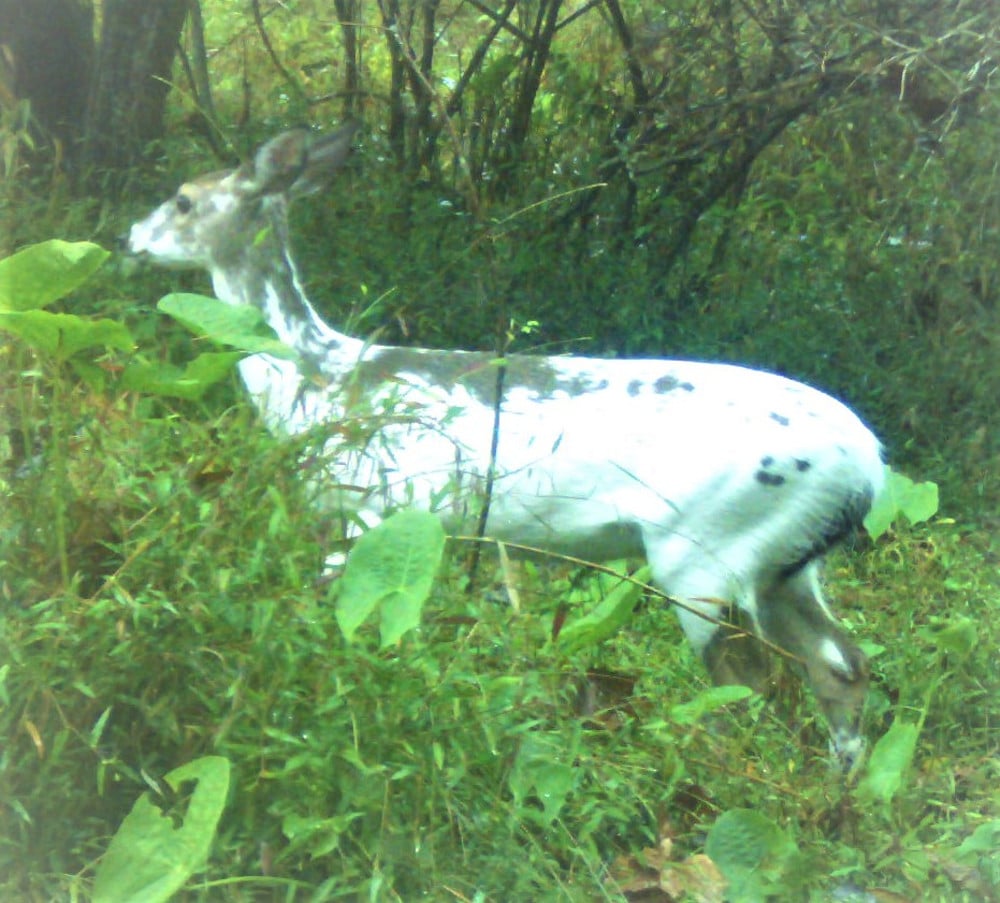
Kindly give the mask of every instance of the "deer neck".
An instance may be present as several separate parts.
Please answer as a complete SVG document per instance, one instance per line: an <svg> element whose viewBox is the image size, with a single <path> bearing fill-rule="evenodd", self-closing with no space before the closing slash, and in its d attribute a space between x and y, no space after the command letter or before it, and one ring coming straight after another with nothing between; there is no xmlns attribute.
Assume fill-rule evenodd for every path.
<svg viewBox="0 0 1000 903"><path fill-rule="evenodd" d="M344 368L355 364L363 348L363 342L340 333L325 323L306 297L296 267L280 234L271 233L236 260L215 261L210 269L214 292L219 299L231 304L249 305L259 309L279 340L297 353L301 368L309 378L322 377L331 381L342 377Z"/></svg>

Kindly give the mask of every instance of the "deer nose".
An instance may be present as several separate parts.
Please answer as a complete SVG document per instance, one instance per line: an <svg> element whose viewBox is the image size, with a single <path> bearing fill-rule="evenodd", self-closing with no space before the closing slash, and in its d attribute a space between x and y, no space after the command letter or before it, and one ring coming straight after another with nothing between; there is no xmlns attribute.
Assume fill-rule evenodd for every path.
<svg viewBox="0 0 1000 903"><path fill-rule="evenodd" d="M118 271L123 278L130 278L143 268L148 256L144 251L137 251L133 249L131 241L131 229L116 235L113 244L116 264Z"/></svg>

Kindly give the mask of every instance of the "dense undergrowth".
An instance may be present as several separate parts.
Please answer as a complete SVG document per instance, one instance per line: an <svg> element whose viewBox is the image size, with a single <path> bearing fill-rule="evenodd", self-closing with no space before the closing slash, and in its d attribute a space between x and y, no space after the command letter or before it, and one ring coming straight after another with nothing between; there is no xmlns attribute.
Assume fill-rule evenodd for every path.
<svg viewBox="0 0 1000 903"><path fill-rule="evenodd" d="M419 630L382 652L369 631L349 646L339 632L326 589L315 582L327 543L323 527L311 515L293 456L253 424L243 406L196 418L191 411L151 410L120 401L85 429L95 453L72 464L75 530L73 552L74 585L65 591L43 557L7 557L4 572L3 766L5 894L12 899L58 899L86 892L109 837L149 781L207 752L229 758L234 770L230 798L204 876L186 894L193 899L620 899L619 889L650 873L638 864L669 840L677 863L701 849L706 831L728 810L751 808L780 825L796 845L796 854L774 864L769 889L782 899L803 898L834 886L880 886L904 899L983 900L995 889L995 853L961 848L977 828L997 821L997 707L995 606L995 538L972 523L940 522L895 534L832 560L828 575L843 614L874 655L876 676L869 706L869 732L876 738L896 718L922 723L915 765L892 800L872 803L830 769L813 704L792 684L778 683L773 699L706 720L676 718L676 710L704 690L704 677L669 614L653 599L607 644L567 657L548 644L557 608L582 594L565 570L520 573L520 611L512 612L492 556L486 559L483 587L467 593L460 548L452 548ZM44 473L15 484L7 509L24 530L41 530ZM589 679L610 707L594 717L580 713L580 687ZM20 548L40 554L43 542L20 535Z"/></svg>
<svg viewBox="0 0 1000 903"><path fill-rule="evenodd" d="M432 193L400 203L398 187L363 150L332 202L317 198L297 214L296 243L314 298L332 322L385 340L487 348L513 334L516 349L737 360L790 374L847 399L882 435L896 467L941 486L940 516L836 554L827 569L832 598L874 661L867 727L872 742L900 722L916 730L914 763L881 796L830 771L816 708L795 682L777 678L772 696L701 716L681 707L704 696L705 678L669 612L651 597L613 639L568 655L550 642L554 622L595 602L593 585L562 565L518 569L516 610L510 603L510 576L491 550L470 582L466 548L452 542L419 629L387 651L367 629L349 645L338 627L321 566L340 529L313 514L299 452L264 433L232 377L197 401L173 401L120 389L121 355L95 359L101 380L41 358L13 340L3 345L0 547L0 897L19 900L87 899L101 855L135 800L169 770L209 753L232 763L230 794L206 868L186 887L185 899L618 900L674 879L674 898L712 899L712 871L698 856L723 814L753 809L779 831L744 899L849 899L853 889L877 889L885 900L988 900L1000 897L1000 758L998 526L997 320L994 296L969 288L974 261L920 241L890 241L883 221L845 222L835 201L837 183L770 173L733 212L740 238L700 292L659 282L645 247L565 246L527 215L472 225ZM146 356L180 363L199 351L196 342L155 312L155 300L170 289L207 290L202 276L124 276L113 261L63 308L124 321ZM43 189L21 183L6 190L15 244L56 236L112 241L134 211L77 206L56 217ZM980 253L996 247L997 235L986 230Z"/></svg>

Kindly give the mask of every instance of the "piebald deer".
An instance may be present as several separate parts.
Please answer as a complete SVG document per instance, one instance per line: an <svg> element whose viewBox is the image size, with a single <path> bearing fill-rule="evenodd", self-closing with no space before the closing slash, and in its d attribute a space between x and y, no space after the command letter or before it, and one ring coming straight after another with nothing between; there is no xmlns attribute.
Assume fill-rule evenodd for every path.
<svg viewBox="0 0 1000 903"><path fill-rule="evenodd" d="M485 481L492 462L494 475L486 536L591 560L646 556L656 584L676 601L683 629L717 682L761 686L767 670L761 636L797 658L828 721L833 749L849 767L864 748L859 722L870 675L865 655L841 630L821 596L818 567L827 549L860 524L884 478L880 443L852 411L830 396L781 376L727 364L661 360L616 360L512 355L500 362L490 353L380 346L339 333L325 323L307 300L289 250L287 208L293 198L322 189L350 152L354 125L325 136L294 129L272 139L239 169L196 178L130 230L129 250L162 265L206 269L219 300L259 308L279 338L298 353L298 363L258 353L240 362L241 376L264 421L274 430L297 434L328 424L331 465L324 473L323 504L372 526L391 509L413 505L438 512L451 532L470 532L483 503ZM745 625L755 636L735 632L701 616ZM498 416L498 443L493 457L494 417Z"/></svg>

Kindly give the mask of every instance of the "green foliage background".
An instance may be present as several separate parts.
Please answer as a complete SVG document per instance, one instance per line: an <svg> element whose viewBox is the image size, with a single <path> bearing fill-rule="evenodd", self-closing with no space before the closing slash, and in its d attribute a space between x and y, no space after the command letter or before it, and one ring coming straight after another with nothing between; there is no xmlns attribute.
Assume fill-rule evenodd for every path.
<svg viewBox="0 0 1000 903"><path fill-rule="evenodd" d="M728 359L782 371L843 397L878 430L896 467L941 486L941 516L835 557L827 573L838 607L874 658L869 734L917 737L888 791L870 773L855 791L828 770L813 704L782 679L774 696L693 720L668 715L700 694L704 677L669 615L649 600L613 638L566 652L550 642L554 622L592 610L609 590L562 567L518 572L519 611L507 607L509 572L491 553L473 590L454 542L419 629L384 651L371 624L349 645L338 629L333 598L316 579L340 529L313 516L302 448L275 441L256 422L234 377L197 399L175 400L125 390L123 349L74 363L9 340L0 349L0 605L0 895L29 901L86 897L112 834L153 779L203 754L222 755L234 766L229 799L204 876L184 892L193 899L618 899L668 838L672 862L750 831L766 865L739 879L760 898L816 899L854 885L927 900L995 899L1000 890L993 832L997 821L998 668L998 262L1000 255L995 17L987 4L941 4L518 3L488 44L505 4L298 1L264 8L273 59L243 3L203 2L218 142L238 157L283 127L304 122L326 129L352 114L363 122L356 158L331 192L295 210L294 243L313 299L333 324L386 341L440 346ZM120 198L99 190L75 197L67 177L20 165L22 121L3 108L5 178L0 195L5 251L54 236L106 244L185 178L222 166L199 136L205 107L178 66L169 135ZM126 274L112 264L55 310L127 323L143 363L185 365L204 349L154 308L167 291L208 291L200 274ZM599 718L579 701L595 689L587 671L611 672L630 688ZM354 24L360 80L346 90L345 23ZM738 815L749 808L767 818L770 830Z"/></svg>

